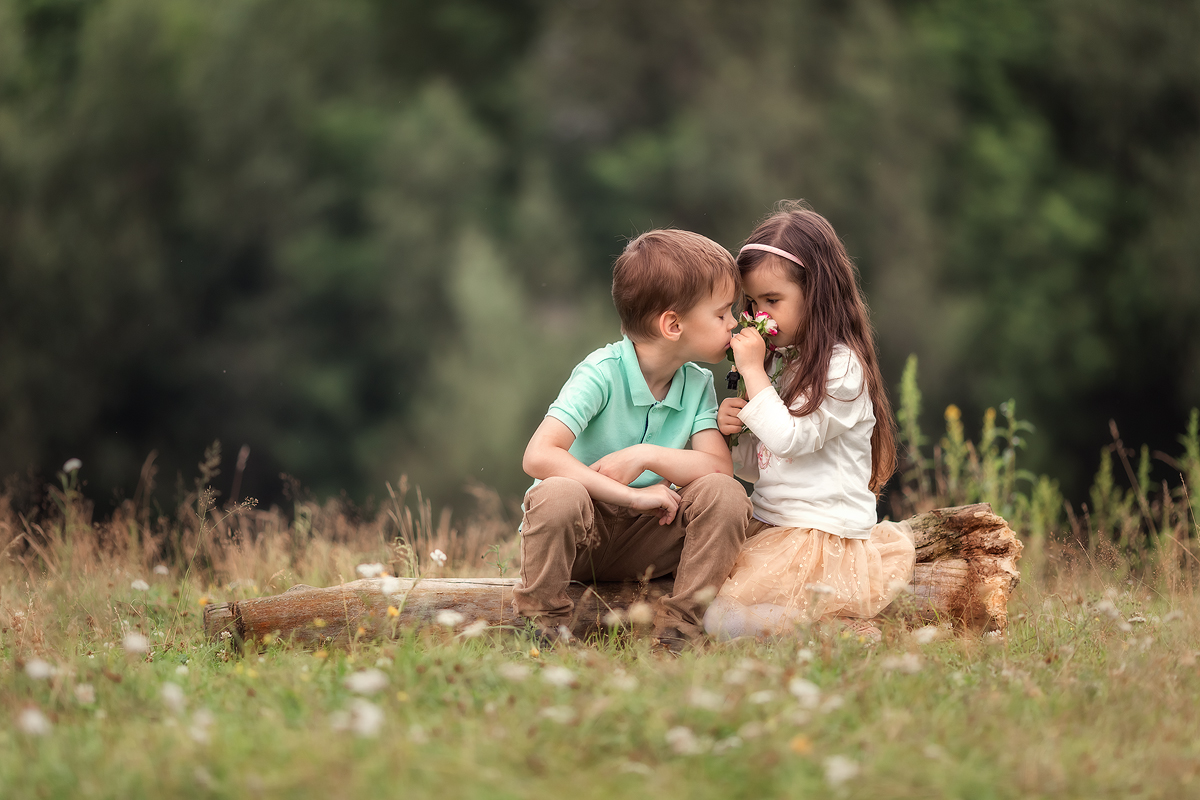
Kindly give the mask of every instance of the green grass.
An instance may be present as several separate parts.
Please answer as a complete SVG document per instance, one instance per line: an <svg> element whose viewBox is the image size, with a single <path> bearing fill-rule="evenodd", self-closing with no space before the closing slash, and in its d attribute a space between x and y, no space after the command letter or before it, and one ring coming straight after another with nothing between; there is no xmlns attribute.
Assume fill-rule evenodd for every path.
<svg viewBox="0 0 1200 800"><path fill-rule="evenodd" d="M9 580L0 591L4 629L0 681L0 783L7 797L564 797L657 796L702 798L830 796L827 772L830 757L850 759L859 771L838 790L848 796L929 797L1173 797L1200 794L1199 677L1196 661L1200 608L1191 596L1162 597L1139 583L1102 588L1104 575L1083 572L1052 592L1026 585L1014 598L1012 628L1003 643L948 636L922 646L896 622L876 649L820 628L783 641L716 646L675 659L653 653L644 639L615 638L532 656L528 642L501 630L467 641L441 629L405 632L399 640L312 653L280 644L242 657L202 639L197 605L178 617L179 597L199 594L175 578L97 570L71 577ZM356 699L344 680L364 668L379 668L387 687L366 699L382 713L382 723L372 737L337 727ZM46 735L23 734L15 723L24 708L37 708L51 723ZM129 656L121 646L125 631L140 629L152 642L149 656ZM797 677L819 686L820 698L803 702L788 690ZM55 666L51 678L32 679L24 666L36 656ZM180 686L187 706L173 711L162 697L164 684ZM546 680L556 666L574 673L566 687ZM80 703L76 688L94 686L95 703ZM529 668L524 681L507 676L513 664ZM152 584L148 592L128 587L139 576ZM196 730L206 713L213 719L203 735Z"/></svg>

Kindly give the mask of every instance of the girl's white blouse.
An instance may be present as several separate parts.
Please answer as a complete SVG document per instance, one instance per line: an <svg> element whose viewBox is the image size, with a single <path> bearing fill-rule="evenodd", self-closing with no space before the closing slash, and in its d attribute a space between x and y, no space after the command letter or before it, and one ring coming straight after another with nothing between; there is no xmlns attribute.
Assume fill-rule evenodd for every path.
<svg viewBox="0 0 1200 800"><path fill-rule="evenodd" d="M827 396L815 412L802 417L792 416L773 386L758 393L738 414L746 428L733 452L735 475L755 485L751 499L755 517L775 526L813 528L845 538L867 539L877 520L876 499L869 487L871 472L871 436L876 422L860 359L849 347L838 343L832 352L826 386ZM804 403L801 397L794 406L798 408Z"/></svg>

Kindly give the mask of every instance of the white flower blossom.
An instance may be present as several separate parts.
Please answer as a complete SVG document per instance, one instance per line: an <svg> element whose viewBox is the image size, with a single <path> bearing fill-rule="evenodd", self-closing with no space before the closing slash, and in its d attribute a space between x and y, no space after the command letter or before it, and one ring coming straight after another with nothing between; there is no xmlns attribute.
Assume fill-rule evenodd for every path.
<svg viewBox="0 0 1200 800"><path fill-rule="evenodd" d="M763 705L774 701L776 697L776 693L771 690L762 690L750 694L747 698L748 702L754 705Z"/></svg>
<svg viewBox="0 0 1200 800"><path fill-rule="evenodd" d="M134 632L130 632L123 638L122 645L125 651L132 655L137 655L149 653L149 640L144 635Z"/></svg>
<svg viewBox="0 0 1200 800"><path fill-rule="evenodd" d="M568 706L552 706L541 709L539 716L550 720L559 724L566 725L575 721L577 716L575 710Z"/></svg>
<svg viewBox="0 0 1200 800"><path fill-rule="evenodd" d="M378 669L372 668L358 671L345 678L344 685L352 692L363 695L369 695L374 694L387 688L389 681L387 675Z"/></svg>
<svg viewBox="0 0 1200 800"><path fill-rule="evenodd" d="M920 655L916 653L906 653L902 655L894 655L884 658L881 663L882 668L887 671L896 671L908 674L914 674L921 671L923 665L922 660Z"/></svg>
<svg viewBox="0 0 1200 800"><path fill-rule="evenodd" d="M207 709L202 708L197 710L192 716L191 723L188 729L189 736L199 744L207 744L210 739L210 730L215 723L215 717L213 713Z"/></svg>
<svg viewBox="0 0 1200 800"><path fill-rule="evenodd" d="M860 772L860 766L856 761L841 755L834 755L825 759L824 764L826 782L833 788L837 788L858 776Z"/></svg>
<svg viewBox="0 0 1200 800"><path fill-rule="evenodd" d="M487 620L482 619L478 619L473 622L465 626L458 635L463 638L476 638L483 634L489 627Z"/></svg>
<svg viewBox="0 0 1200 800"><path fill-rule="evenodd" d="M619 691L628 692L633 691L638 688L639 683L636 677L627 673L622 669L617 668L612 675L608 682L611 687Z"/></svg>
<svg viewBox="0 0 1200 800"><path fill-rule="evenodd" d="M557 687L564 688L572 686L576 681L576 676L574 672L564 667L558 666L552 666L542 670L542 679L546 682Z"/></svg>
<svg viewBox="0 0 1200 800"><path fill-rule="evenodd" d="M812 649L807 648L803 648L796 653L797 662L803 665L810 663L815 659L815 655Z"/></svg>
<svg viewBox="0 0 1200 800"><path fill-rule="evenodd" d="M911 634L912 640L919 645L926 645L935 641L941 637L942 633L941 629L934 625L929 625L916 629Z"/></svg>
<svg viewBox="0 0 1200 800"><path fill-rule="evenodd" d="M500 665L497 669L498 674L506 680L516 683L522 682L528 678L530 674L530 668L522 664L510 662L507 662Z"/></svg>
<svg viewBox="0 0 1200 800"><path fill-rule="evenodd" d="M37 680L45 680L51 678L56 672L55 667L49 663L39 658L33 658L25 663L25 673L30 679Z"/></svg>
<svg viewBox="0 0 1200 800"><path fill-rule="evenodd" d="M725 696L700 687L694 687L688 692L687 701L690 706L711 711L717 711L721 709L725 702Z"/></svg>
<svg viewBox="0 0 1200 800"><path fill-rule="evenodd" d="M391 576L384 576L380 583L380 590L383 595L390 598L393 595L400 593L403 589L404 584L399 578Z"/></svg>
<svg viewBox="0 0 1200 800"><path fill-rule="evenodd" d="M384 722L384 713L382 709L369 701L362 698L356 698L351 702L349 710L336 712L330 716L330 724L333 729L339 731L350 731L361 737L368 738L377 736Z"/></svg>
<svg viewBox="0 0 1200 800"><path fill-rule="evenodd" d="M150 587L148 583L141 579L136 579L130 583L130 588L137 591L148 591Z"/></svg>
<svg viewBox="0 0 1200 800"><path fill-rule="evenodd" d="M631 605L627 612L627 616L630 623L634 625L648 625L654 622L654 612L653 608L650 604L643 602L638 602Z"/></svg>
<svg viewBox="0 0 1200 800"><path fill-rule="evenodd" d="M739 748L743 745L743 741L738 735L732 735L719 740L713 745L712 752L715 756L728 751Z"/></svg>
<svg viewBox="0 0 1200 800"><path fill-rule="evenodd" d="M712 746L711 740L701 737L697 737L691 729L683 726L677 726L668 730L665 735L666 742L672 751L679 755L698 755L708 751Z"/></svg>
<svg viewBox="0 0 1200 800"><path fill-rule="evenodd" d="M616 610L609 610L604 616L602 621L605 626L611 628L616 628L620 627L623 621L620 611Z"/></svg>
<svg viewBox="0 0 1200 800"><path fill-rule="evenodd" d="M84 683L86 684L77 684L74 688L74 695L77 702L81 705L91 705L95 703L96 697L93 685Z"/></svg>
<svg viewBox="0 0 1200 800"><path fill-rule="evenodd" d="M189 674L189 669L187 665L181 665L177 666L175 670L175 674L179 676L185 676Z"/></svg>
<svg viewBox="0 0 1200 800"><path fill-rule="evenodd" d="M808 708L814 708L819 704L821 696L821 689L813 683L803 678L796 677L789 682L788 690L799 702L801 706Z"/></svg>
<svg viewBox="0 0 1200 800"><path fill-rule="evenodd" d="M440 549L435 549L429 554L432 561L435 562L438 567L443 567L446 563L448 559L447 555Z"/></svg>
<svg viewBox="0 0 1200 800"><path fill-rule="evenodd" d="M63 464L62 469L63 472L69 474L79 470L82 466L81 460L77 458L70 458Z"/></svg>
<svg viewBox="0 0 1200 800"><path fill-rule="evenodd" d="M385 569L384 564L377 562L372 563L365 563L357 565L356 570L357 574L362 578L367 579L380 577L384 573Z"/></svg>
<svg viewBox="0 0 1200 800"><path fill-rule="evenodd" d="M166 565L162 564L157 564L153 569L153 574L161 576L168 576L170 573L169 569Z"/></svg>
<svg viewBox="0 0 1200 800"><path fill-rule="evenodd" d="M436 612L435 619L436 624L452 629L462 624L465 620L464 615L459 612L449 609L443 609Z"/></svg>
<svg viewBox="0 0 1200 800"><path fill-rule="evenodd" d="M186 698L182 688L176 684L168 682L162 685L160 689L160 694L164 703L171 712L177 715L182 714L186 706Z"/></svg>
<svg viewBox="0 0 1200 800"><path fill-rule="evenodd" d="M20 712L17 719L17 726L20 731L31 736L45 736L51 732L52 725L49 719L38 709L34 707L27 707Z"/></svg>

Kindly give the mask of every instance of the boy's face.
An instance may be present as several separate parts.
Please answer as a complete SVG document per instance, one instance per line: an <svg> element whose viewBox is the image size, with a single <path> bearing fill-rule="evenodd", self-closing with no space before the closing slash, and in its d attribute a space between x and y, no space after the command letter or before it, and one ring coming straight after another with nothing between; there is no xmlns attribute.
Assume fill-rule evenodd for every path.
<svg viewBox="0 0 1200 800"><path fill-rule="evenodd" d="M731 280L719 285L707 299L701 301L680 317L682 331L679 341L688 361L698 361L706 363L719 363L725 359L732 331L738 322L732 308L737 296L737 288Z"/></svg>

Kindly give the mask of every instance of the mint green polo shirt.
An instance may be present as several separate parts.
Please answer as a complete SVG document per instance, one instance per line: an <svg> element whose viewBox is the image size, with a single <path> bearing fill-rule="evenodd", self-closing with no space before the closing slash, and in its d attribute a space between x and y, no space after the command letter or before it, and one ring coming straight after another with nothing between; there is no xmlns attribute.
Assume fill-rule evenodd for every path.
<svg viewBox="0 0 1200 800"><path fill-rule="evenodd" d="M648 443L678 449L684 448L695 433L717 427L718 406L711 372L690 362L684 364L674 374L666 397L661 401L655 400L641 371L633 343L627 338L594 351L575 368L546 414L566 424L576 438L568 451L586 466L613 452L640 443ZM660 482L662 477L648 470L631 483L632 487L641 488Z"/></svg>

